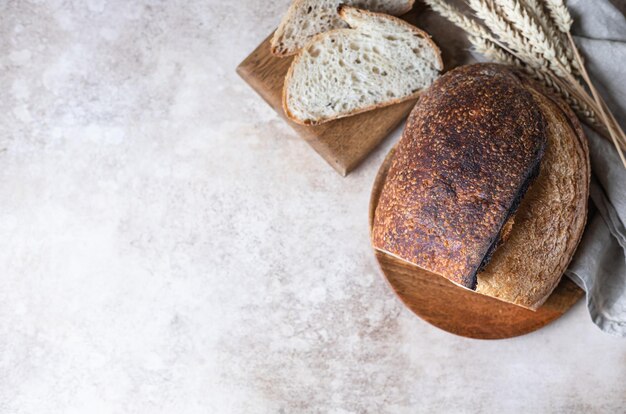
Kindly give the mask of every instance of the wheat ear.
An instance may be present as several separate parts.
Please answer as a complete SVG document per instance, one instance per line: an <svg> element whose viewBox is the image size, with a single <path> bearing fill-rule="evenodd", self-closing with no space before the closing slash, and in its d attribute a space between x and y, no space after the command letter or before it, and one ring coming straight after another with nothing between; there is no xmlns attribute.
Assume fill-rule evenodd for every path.
<svg viewBox="0 0 626 414"><path fill-rule="evenodd" d="M606 133L606 128L596 117L592 108L587 104L571 94L568 90L566 86L551 76L539 70L526 65L523 61L509 53L496 44L486 39L474 36L469 36L469 40L472 45L474 50L492 61L517 67L524 71L528 75L542 84L556 95L561 97L574 111L581 119L589 125Z"/></svg>
<svg viewBox="0 0 626 414"><path fill-rule="evenodd" d="M474 36L469 36L469 39L475 51L481 54L491 60L496 62L520 68L525 73L545 86L555 94L562 97L577 114L583 120L595 128L602 128L602 124L597 120L592 109L584 102L574 96L565 88L555 81L553 77L539 70L526 65L523 61L507 52L496 44L486 39Z"/></svg>
<svg viewBox="0 0 626 414"><path fill-rule="evenodd" d="M581 66L584 62L580 63L576 60L571 46L565 34L569 32L572 24L573 24L573 20L567 8L564 4L562 0L545 0L545 4L548 11L550 23L549 25L552 29L553 26L557 28L556 33L550 34L562 44L567 57L571 63L577 75L582 77L582 70Z"/></svg>
<svg viewBox="0 0 626 414"><path fill-rule="evenodd" d="M575 74L580 76L580 68L567 39L556 26L558 26L552 20L538 0L520 0L531 16L545 32L548 38L553 40L557 54L565 56L565 58L570 64Z"/></svg>
<svg viewBox="0 0 626 414"><path fill-rule="evenodd" d="M496 36L510 48L514 51L516 56L536 68L544 67L544 61L532 50L532 46L519 34L511 24L502 17L492 0L468 0L468 3L475 13Z"/></svg>
<svg viewBox="0 0 626 414"><path fill-rule="evenodd" d="M596 105L596 109L595 113L599 113L607 128L610 136L617 149L624 166L626 167L626 158L621 150L621 146L626 146L626 135L611 113L608 110L606 104L601 97L592 83L576 45L571 35L570 31L573 20L569 11L562 0L546 0L546 4L555 23L561 32L565 34L580 68L581 75L589 88ZM575 89L579 85L572 85Z"/></svg>
<svg viewBox="0 0 626 414"><path fill-rule="evenodd" d="M474 51L479 53L493 61L513 66L522 67L524 66L523 62L516 57L511 55L491 41L477 36L469 36L468 38L473 47Z"/></svg>
<svg viewBox="0 0 626 414"><path fill-rule="evenodd" d="M496 2L501 8L507 19L526 39L531 44L535 51L543 56L549 63L552 70L558 75L564 77L566 73L573 73L568 60L563 54L558 52L552 40L548 38L546 34L538 24L530 17L528 13L517 0L496 0Z"/></svg>
<svg viewBox="0 0 626 414"><path fill-rule="evenodd" d="M548 9L552 18L559 30L563 33L569 33L573 20L567 8L564 4L563 0L545 0Z"/></svg>
<svg viewBox="0 0 626 414"><path fill-rule="evenodd" d="M487 39L491 37L491 36L486 28L475 20L467 17L457 8L439 0L424 0L424 2L441 15L465 31L472 36L485 38Z"/></svg>

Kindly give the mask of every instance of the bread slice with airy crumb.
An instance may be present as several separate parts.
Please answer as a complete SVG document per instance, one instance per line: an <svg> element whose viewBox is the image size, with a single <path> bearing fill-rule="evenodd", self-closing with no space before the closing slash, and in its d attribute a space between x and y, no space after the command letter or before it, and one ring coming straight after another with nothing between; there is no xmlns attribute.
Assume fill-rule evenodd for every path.
<svg viewBox="0 0 626 414"><path fill-rule="evenodd" d="M426 33L400 19L388 15L370 12L346 6L340 6L340 17L350 25L350 29L338 29L318 35L295 57L286 77L283 90L283 107L288 118L300 124L313 125L382 107L417 97L421 91L429 86L437 77L443 66L438 48Z"/></svg>
<svg viewBox="0 0 626 414"><path fill-rule="evenodd" d="M394 15L399 15L409 12L415 0L294 0L282 20L271 40L271 52L280 57L294 54L311 40L315 35L339 28L346 28L347 24L338 16L338 7L343 4L373 11L386 13Z"/></svg>

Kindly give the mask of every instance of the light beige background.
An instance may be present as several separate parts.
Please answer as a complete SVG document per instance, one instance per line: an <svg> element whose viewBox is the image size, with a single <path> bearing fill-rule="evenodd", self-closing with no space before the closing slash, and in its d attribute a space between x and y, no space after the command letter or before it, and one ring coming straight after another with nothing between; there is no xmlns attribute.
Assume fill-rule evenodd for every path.
<svg viewBox="0 0 626 414"><path fill-rule="evenodd" d="M592 323L582 302L564 317L541 331L516 339L489 342L459 338L433 328L406 310L388 289L379 273L368 244L367 209L370 186L383 156L398 137L398 131L355 172L345 179L333 171L235 74L235 67L275 26L288 1L43 1L0 1L0 377L0 413L217 413L618 412L626 406L626 342L603 334Z"/></svg>

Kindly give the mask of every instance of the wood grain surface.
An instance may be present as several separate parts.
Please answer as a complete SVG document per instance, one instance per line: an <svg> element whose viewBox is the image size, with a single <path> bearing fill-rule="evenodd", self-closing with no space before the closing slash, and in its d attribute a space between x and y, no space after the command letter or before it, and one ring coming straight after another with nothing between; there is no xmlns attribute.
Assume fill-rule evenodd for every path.
<svg viewBox="0 0 626 414"><path fill-rule="evenodd" d="M295 131L338 172L344 176L357 167L359 163L403 121L415 104L416 99L407 101L350 117L335 120L318 126L305 126L286 120ZM279 58L272 55L270 51L270 34L237 68L237 72L280 116L285 117L282 106L282 91L284 78L294 57ZM445 70L473 61L467 51L468 45L464 33L419 2L413 10L402 18L428 32L441 49Z"/></svg>
<svg viewBox="0 0 626 414"><path fill-rule="evenodd" d="M376 258L388 283L405 305L420 317L433 325L451 333L466 337L482 339L500 339L518 336L537 330L561 316L583 296L584 292L568 278L564 277L545 304L535 312L482 295L457 286L443 277L431 273L389 255L376 250ZM381 166L374 183L371 195L369 209L369 225L371 230L375 211L394 151L392 149Z"/></svg>

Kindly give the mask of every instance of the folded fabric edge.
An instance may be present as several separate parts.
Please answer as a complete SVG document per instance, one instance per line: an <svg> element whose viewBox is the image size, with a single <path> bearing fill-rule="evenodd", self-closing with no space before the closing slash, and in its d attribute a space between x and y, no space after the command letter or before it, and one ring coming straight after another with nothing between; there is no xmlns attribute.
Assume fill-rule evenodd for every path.
<svg viewBox="0 0 626 414"><path fill-rule="evenodd" d="M598 311L590 293L590 287L586 285L585 281L574 272L570 270L566 270L565 275L568 277L582 289L586 292L585 298L589 314L591 319L598 328L605 333L618 337L626 338L626 323L609 319L605 317Z"/></svg>

